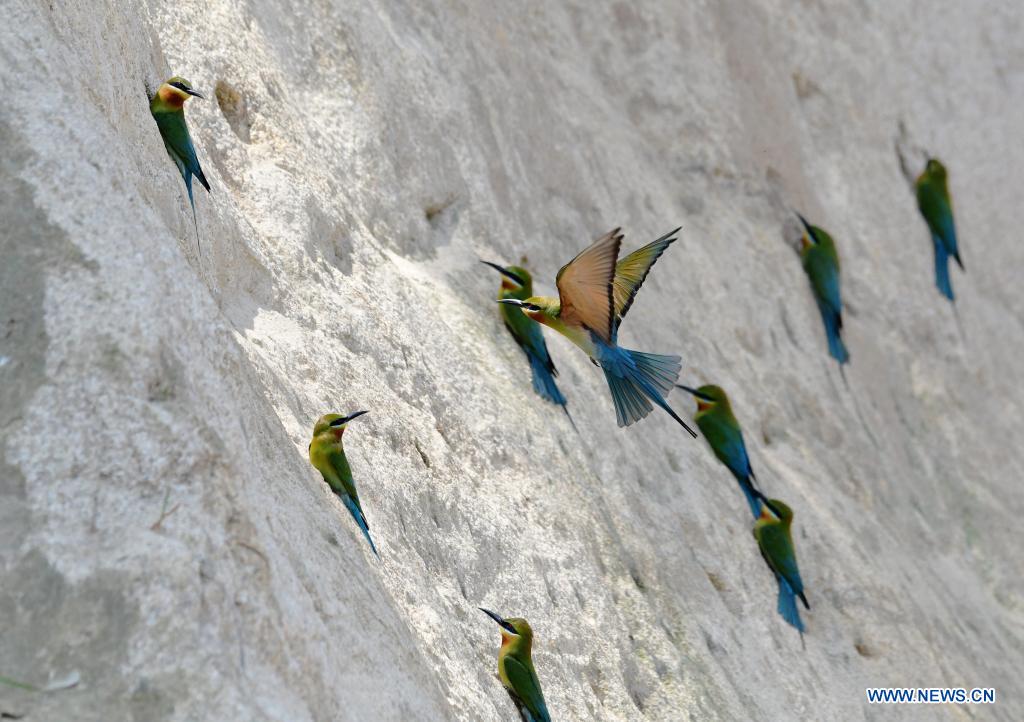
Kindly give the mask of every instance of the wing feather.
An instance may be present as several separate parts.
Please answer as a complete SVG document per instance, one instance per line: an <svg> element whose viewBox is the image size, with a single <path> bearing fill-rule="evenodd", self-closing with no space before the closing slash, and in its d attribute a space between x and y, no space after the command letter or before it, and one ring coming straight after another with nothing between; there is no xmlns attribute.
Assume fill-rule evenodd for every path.
<svg viewBox="0 0 1024 722"><path fill-rule="evenodd" d="M616 264L613 288L616 322L617 326L631 306L636 295L654 264L671 243L678 239L674 237L682 228L678 228L631 253Z"/></svg>
<svg viewBox="0 0 1024 722"><path fill-rule="evenodd" d="M538 722L550 722L550 718L538 679L535 673L512 656L507 656L505 660L505 671L513 688L513 692L522 702L526 708Z"/></svg>
<svg viewBox="0 0 1024 722"><path fill-rule="evenodd" d="M612 343L615 320L615 308L613 300L613 283L616 261L623 237L618 227L597 239L593 244L579 254L559 271L556 280L561 305L560 318L569 325L578 325L586 327L608 343Z"/></svg>

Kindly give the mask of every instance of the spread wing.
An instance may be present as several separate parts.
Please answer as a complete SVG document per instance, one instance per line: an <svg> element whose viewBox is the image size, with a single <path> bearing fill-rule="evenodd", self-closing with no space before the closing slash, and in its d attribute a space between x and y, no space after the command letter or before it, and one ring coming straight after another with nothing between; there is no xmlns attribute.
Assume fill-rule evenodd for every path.
<svg viewBox="0 0 1024 722"><path fill-rule="evenodd" d="M616 260L623 236L617 227L601 237L562 268L555 279L559 293L561 309L559 318L569 325L584 326L596 334L607 343L612 343L615 314L613 299L613 284Z"/></svg>
<svg viewBox="0 0 1024 722"><path fill-rule="evenodd" d="M631 253L616 264L613 288L616 324L621 323L651 268L668 246L676 240L675 236L681 228L677 229Z"/></svg>

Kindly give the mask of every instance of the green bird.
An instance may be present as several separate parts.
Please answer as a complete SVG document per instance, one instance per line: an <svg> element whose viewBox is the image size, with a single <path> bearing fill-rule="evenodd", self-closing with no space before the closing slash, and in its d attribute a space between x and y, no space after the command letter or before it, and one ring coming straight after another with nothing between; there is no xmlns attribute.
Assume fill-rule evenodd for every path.
<svg viewBox="0 0 1024 722"><path fill-rule="evenodd" d="M576 427L567 409L567 400L555 382L557 371L548 351L541 327L514 306L502 304L499 308L505 327L526 356L531 366L533 388L537 394L547 401L562 407L571 424ZM498 299L513 299L524 300L532 295L532 276L527 270L519 266L504 267L488 261L480 261L499 272L502 276Z"/></svg>
<svg viewBox="0 0 1024 722"><path fill-rule="evenodd" d="M319 418L314 427L312 440L308 449L310 463L322 474L324 480L346 507L367 539L374 554L378 554L369 532L369 528L361 506L353 477L344 451L342 438L349 422L369 411L359 411L345 416L334 414L326 414Z"/></svg>
<svg viewBox="0 0 1024 722"><path fill-rule="evenodd" d="M201 168L184 116L184 103L192 96L204 99L203 95L193 89L190 83L182 77L174 76L159 86L150 103L150 110L158 126L168 154L176 165L185 183L194 219L198 245L199 239L192 183L193 176L198 180L209 193L210 186Z"/></svg>
<svg viewBox="0 0 1024 722"><path fill-rule="evenodd" d="M765 561L775 577L778 584L778 613L802 635L805 628L799 614L795 599L799 597L806 609L810 609L805 594L797 563L791 532L793 513L790 507L779 499L766 500L760 516L753 526L753 533Z"/></svg>
<svg viewBox="0 0 1024 722"><path fill-rule="evenodd" d="M501 626L502 643L498 657L498 671L500 680L519 708L525 722L550 722L551 718L548 712L539 681L532 660L532 650L533 632L528 622L521 618L513 618L505 619L495 613L483 608L479 608Z"/></svg>
<svg viewBox="0 0 1024 722"><path fill-rule="evenodd" d="M749 460L740 426L733 413L728 397L721 387L713 385L706 385L696 389L677 384L677 388L683 389L695 397L697 404L694 420L716 456L733 474L745 496L755 519L760 518L764 496L755 486L756 479Z"/></svg>
<svg viewBox="0 0 1024 722"><path fill-rule="evenodd" d="M936 284L942 294L953 302L954 296L949 273L949 256L953 257L961 268L964 268L959 252L951 202L947 182L947 171L943 164L936 159L929 159L924 170L916 180L915 187L919 209L929 228L932 237L935 255L935 266Z"/></svg>
<svg viewBox="0 0 1024 722"><path fill-rule="evenodd" d="M842 305L840 287L840 265L835 243L829 234L819 227L810 225L804 217L798 214L806 232L801 240L801 258L803 267L807 275L825 327L830 353L841 366L849 361L849 354L841 337L842 325Z"/></svg>

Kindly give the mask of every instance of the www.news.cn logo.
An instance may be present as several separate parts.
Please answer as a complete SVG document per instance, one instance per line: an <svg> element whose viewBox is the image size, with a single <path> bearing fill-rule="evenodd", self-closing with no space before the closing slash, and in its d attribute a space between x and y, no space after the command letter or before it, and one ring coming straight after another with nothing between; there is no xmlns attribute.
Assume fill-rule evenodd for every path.
<svg viewBox="0 0 1024 722"><path fill-rule="evenodd" d="M968 690L964 688L866 688L867 703L876 704L995 704L995 688L975 688Z"/></svg>

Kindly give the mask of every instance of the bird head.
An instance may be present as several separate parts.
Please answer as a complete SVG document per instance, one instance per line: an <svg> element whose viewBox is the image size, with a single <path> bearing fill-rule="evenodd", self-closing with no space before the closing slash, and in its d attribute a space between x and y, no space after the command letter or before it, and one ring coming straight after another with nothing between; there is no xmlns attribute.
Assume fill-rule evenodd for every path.
<svg viewBox="0 0 1024 722"><path fill-rule="evenodd" d="M515 640L521 640L527 645L532 644L532 629L527 621L522 618L504 618L492 611L482 608L478 608L483 612L493 619L501 627L501 631L503 642L503 646Z"/></svg>
<svg viewBox="0 0 1024 722"><path fill-rule="evenodd" d="M928 158L926 165L926 173L937 180L943 180L946 176L946 170L943 164L938 159L932 158Z"/></svg>
<svg viewBox="0 0 1024 722"><path fill-rule="evenodd" d="M705 385L695 389L682 385L676 384L677 388L687 391L695 397L698 407L698 411L702 411L714 408L720 406L727 406L729 402L724 390L715 385Z"/></svg>
<svg viewBox="0 0 1024 722"><path fill-rule="evenodd" d="M819 244L819 239L817 235L817 229L812 226L801 214L797 213L797 215L801 222L805 230L805 232L801 239L801 248L806 249L813 245Z"/></svg>
<svg viewBox="0 0 1024 722"><path fill-rule="evenodd" d="M170 105L177 107L182 107L187 99L191 96L198 97L204 99L203 95L193 89L189 81L179 76L174 76L162 84L158 90L158 95L161 101Z"/></svg>
<svg viewBox="0 0 1024 722"><path fill-rule="evenodd" d="M498 303L517 306L530 318L541 323L545 323L550 319L558 315L559 306L557 300L552 298L532 296L524 300L512 299L499 299Z"/></svg>
<svg viewBox="0 0 1024 722"><path fill-rule="evenodd" d="M786 524L792 523L793 515L793 511L787 504L777 499L770 499L762 506L761 517L770 520L774 517Z"/></svg>
<svg viewBox="0 0 1024 722"><path fill-rule="evenodd" d="M326 414L320 417L317 421L314 428L314 437L327 432L332 432L336 438L341 438L349 422L354 419L369 412L367 411L360 411L344 416L337 414Z"/></svg>
<svg viewBox="0 0 1024 722"><path fill-rule="evenodd" d="M502 276L502 289L512 291L520 291L525 289L528 294L532 286L532 278L528 271L521 267L515 266L503 267L497 264L487 261L481 261L481 262L499 272Z"/></svg>

